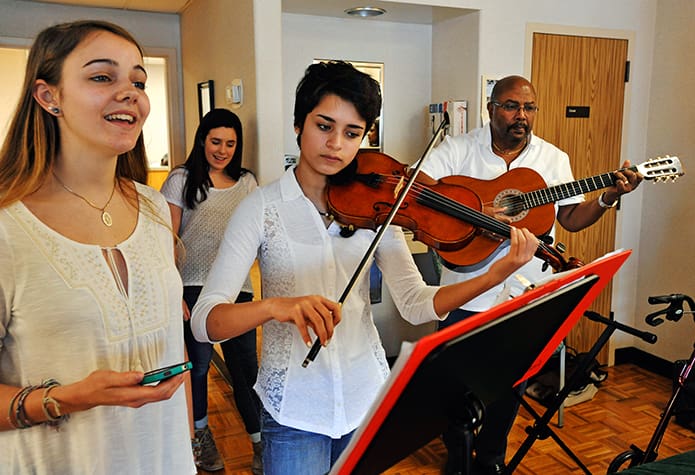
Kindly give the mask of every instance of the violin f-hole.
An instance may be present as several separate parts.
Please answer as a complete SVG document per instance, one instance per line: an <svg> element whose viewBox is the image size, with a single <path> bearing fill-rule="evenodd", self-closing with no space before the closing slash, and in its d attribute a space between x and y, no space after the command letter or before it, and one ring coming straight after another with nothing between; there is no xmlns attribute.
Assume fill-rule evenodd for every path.
<svg viewBox="0 0 695 475"><path fill-rule="evenodd" d="M377 173L374 172L366 174L355 174L355 180L360 182L371 188L378 189L383 182L383 177Z"/></svg>

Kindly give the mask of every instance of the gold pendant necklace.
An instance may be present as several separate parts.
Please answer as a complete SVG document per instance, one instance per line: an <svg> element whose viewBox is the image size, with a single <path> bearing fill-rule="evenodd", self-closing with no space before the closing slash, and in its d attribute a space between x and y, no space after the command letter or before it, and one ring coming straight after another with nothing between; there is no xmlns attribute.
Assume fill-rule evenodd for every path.
<svg viewBox="0 0 695 475"><path fill-rule="evenodd" d="M99 207L85 197L77 193L69 187L53 172L53 175L60 185L67 191L72 194L81 199L91 207L101 212L101 219L104 225L111 227L113 223L110 213L106 211L106 208L110 203L115 193L116 183L116 178L114 181L114 185L112 191L108 200L103 207Z"/></svg>

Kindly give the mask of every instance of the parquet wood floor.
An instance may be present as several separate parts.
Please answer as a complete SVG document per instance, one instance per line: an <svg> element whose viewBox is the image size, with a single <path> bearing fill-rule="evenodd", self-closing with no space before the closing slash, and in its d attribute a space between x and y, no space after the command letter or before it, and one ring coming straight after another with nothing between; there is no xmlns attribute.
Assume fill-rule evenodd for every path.
<svg viewBox="0 0 695 475"><path fill-rule="evenodd" d="M605 474L610 461L633 444L645 449L671 392L671 383L669 379L654 374L633 365L626 364L608 368L608 377L592 400L565 409L564 425L562 429L556 426L557 416L550 426L589 469L594 474ZM252 457L251 446L233 401L231 389L213 366L210 371L209 392L209 420L218 445L225 461L225 469L214 473L251 475L250 466ZM546 475L583 473L551 438L536 440L514 473L522 475ZM384 472L389 475L417 475L440 474L446 457L446 451L438 438ZM695 434L671 421L659 450L659 459L695 449ZM512 457L527 436L525 428L533 423L533 418L522 408L509 438L508 459ZM540 414L545 409L532 401L532 405Z"/></svg>

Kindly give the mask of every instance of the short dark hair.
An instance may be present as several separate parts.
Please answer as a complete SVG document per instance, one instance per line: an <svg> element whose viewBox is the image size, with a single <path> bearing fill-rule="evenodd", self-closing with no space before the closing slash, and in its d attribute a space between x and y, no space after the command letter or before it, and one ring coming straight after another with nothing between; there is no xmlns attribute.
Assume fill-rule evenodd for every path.
<svg viewBox="0 0 695 475"><path fill-rule="evenodd" d="M367 133L380 113L382 102L381 92L379 83L369 75L358 70L350 63L343 61L327 61L313 64L307 68L304 76L297 85L294 112L294 125L299 131L297 138L297 144L301 147L301 136L307 115L315 108L325 95L333 94L353 104L360 116L365 120L366 124L363 136ZM333 183L340 183L351 180L357 169L357 160L353 160L347 167L328 179Z"/></svg>
<svg viewBox="0 0 695 475"><path fill-rule="evenodd" d="M382 101L379 83L369 75L358 70L350 63L343 61L329 61L312 64L307 68L304 76L297 85L294 112L294 125L300 131L296 140L300 146L300 139L306 117L318 104L326 94L333 94L353 104L359 114L366 122L365 135L380 113Z"/></svg>

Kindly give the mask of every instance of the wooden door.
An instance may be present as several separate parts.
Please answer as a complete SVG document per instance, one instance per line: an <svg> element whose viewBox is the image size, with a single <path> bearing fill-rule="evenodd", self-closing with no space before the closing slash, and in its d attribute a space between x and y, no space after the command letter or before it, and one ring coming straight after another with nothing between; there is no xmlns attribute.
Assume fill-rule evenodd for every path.
<svg viewBox="0 0 695 475"><path fill-rule="evenodd" d="M534 126L534 133L557 146L569 154L575 179L581 179L615 170L621 166L621 139L628 40L538 33L534 33L533 40L531 80L536 90L539 109ZM556 242L566 244L568 254L588 262L615 249L615 210L608 210L600 220L592 226L576 233L569 233L558 224ZM581 351L587 351L595 343L605 326L583 318L568 336L567 345ZM590 308L604 316L609 316L611 309L611 287L610 283ZM603 363L608 363L608 349L606 345L597 358ZM577 112L585 109L589 117L576 117ZM586 199L594 199L601 191L586 194Z"/></svg>

